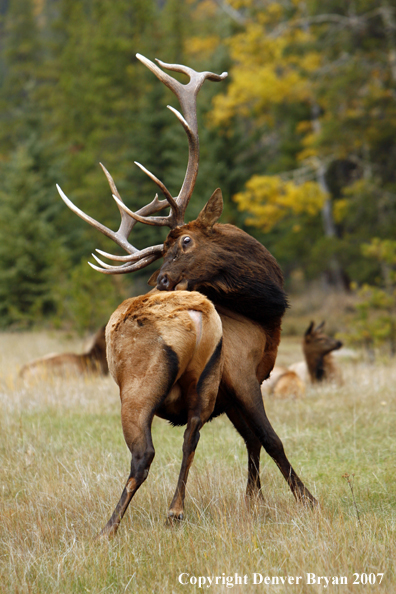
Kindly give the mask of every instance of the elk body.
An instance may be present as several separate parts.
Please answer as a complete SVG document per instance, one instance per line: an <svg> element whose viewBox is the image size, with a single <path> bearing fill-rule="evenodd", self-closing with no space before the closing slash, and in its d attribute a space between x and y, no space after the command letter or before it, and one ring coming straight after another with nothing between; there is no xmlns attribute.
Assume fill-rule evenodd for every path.
<svg viewBox="0 0 396 594"><path fill-rule="evenodd" d="M95 334L93 338L91 347L85 352L81 354L70 353L50 354L41 358L32 361L23 366L19 373L19 377L25 380L41 379L58 376L66 377L84 375L107 375L109 371L106 357L105 326L102 326Z"/></svg>
<svg viewBox="0 0 396 594"><path fill-rule="evenodd" d="M156 277L157 289L164 291L183 289L196 290L206 295L215 305L223 325L224 369L213 417L225 412L246 443L249 463L247 493L251 495L258 494L261 488L259 473L260 452L262 446L276 463L297 499L315 501L295 472L287 458L281 441L270 424L264 409L260 385L269 375L274 366L281 334L281 319L287 305L280 268L271 254L256 240L243 231L231 225L220 225L217 221L222 211L222 195L217 189L196 220L171 231L164 244L164 262Z"/></svg>
<svg viewBox="0 0 396 594"><path fill-rule="evenodd" d="M156 198L136 213L126 207L109 173L103 168L121 215L121 225L117 232L108 229L81 211L58 189L63 200L76 214L111 238L127 252L127 256L112 255L97 250L101 255L123 263L113 267L93 255L102 267L91 266L107 274L125 274L140 269L163 256L164 263L148 284L157 285L153 293L124 302L112 316L106 330L107 355L111 372L120 388L122 424L126 441L132 452L131 473L118 505L102 534L113 535L133 495L146 476L154 453L150 429L152 419L155 414L177 425L187 425L183 448L183 461L176 493L168 514L171 518L182 519L185 484L201 427L207 420L225 413L246 442L248 456L248 495L261 495L259 468L261 446L265 449L277 464L296 499L313 504L317 502L306 488L287 459L282 443L267 419L259 385L270 373L274 365L280 339L281 319L287 305L280 268L273 257L258 241L234 226L217 223L223 208L221 190L216 190L196 220L186 224L183 217L197 177L199 148L196 112L196 95L205 80L220 81L226 76L205 72L198 73L184 66L159 63L163 68L187 74L191 80L185 86L165 73L152 62L139 55L139 59L177 95L183 114L170 107L186 130L189 144L189 157L186 174L178 197L173 197L163 183L141 165L137 164L159 187L165 198L161 201ZM138 250L127 240L136 222L171 227L165 244ZM171 207L168 216L151 216L166 207Z"/></svg>

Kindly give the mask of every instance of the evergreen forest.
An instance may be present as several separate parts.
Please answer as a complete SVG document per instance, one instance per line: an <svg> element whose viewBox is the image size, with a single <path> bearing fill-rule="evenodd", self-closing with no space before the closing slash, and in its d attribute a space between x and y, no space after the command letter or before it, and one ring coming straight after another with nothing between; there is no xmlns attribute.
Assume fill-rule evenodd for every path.
<svg viewBox="0 0 396 594"><path fill-rule="evenodd" d="M359 300L353 321L357 340L388 340L396 351L395 295L396 289L396 0L126 0L0 0L0 328L62 327L81 331L97 329L123 298L144 292L155 265L132 275L101 275L86 264L96 247L114 253L114 244L73 214L61 200L55 188L57 182L73 202L100 222L116 231L120 216L99 163L109 169L126 204L135 211L153 199L157 187L133 162L139 160L177 195L183 180L187 159L187 141L184 129L165 105L179 108L176 98L135 58L136 54L219 73L227 70L230 76L219 84L204 84L197 99L201 152L199 178L186 216L192 221L217 186L221 188L226 202L222 220L242 227L265 244L283 267L287 290L292 290L297 278L305 286L318 279L338 291L355 292ZM137 224L131 242L139 248L160 243L164 238L163 229Z"/></svg>

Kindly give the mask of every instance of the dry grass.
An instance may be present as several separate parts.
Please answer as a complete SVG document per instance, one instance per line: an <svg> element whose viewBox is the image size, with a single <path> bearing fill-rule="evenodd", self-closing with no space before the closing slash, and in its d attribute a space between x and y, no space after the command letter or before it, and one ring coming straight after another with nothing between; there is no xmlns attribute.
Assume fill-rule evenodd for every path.
<svg viewBox="0 0 396 594"><path fill-rule="evenodd" d="M264 486L265 503L250 507L245 504L246 453L242 442L226 419L217 419L203 429L188 487L185 523L172 530L165 526L166 513L176 482L180 462L183 430L156 419L153 430L156 455L148 479L132 502L115 540L109 543L93 543L93 537L106 522L119 497L129 470L129 458L120 427L118 392L111 379L75 380L23 386L15 378L22 363L53 350L80 350L80 343L67 341L60 335L29 334L19 335L2 334L0 338L0 589L1 593L67 593L175 592L200 591L197 584L182 586L177 579L183 571L193 576L248 576L248 584L233 586L232 592L323 592L323 586L305 584L307 572L323 576L347 576L348 585L328 586L329 592L395 592L396 524L395 471L396 369L389 364L371 367L359 362L343 362L345 385L336 391L332 386L310 388L304 401L267 401L267 411L296 470L321 503L320 509L313 512L296 504L274 463L263 452L261 474ZM268 576L303 576L300 585L253 585L253 572ZM299 340L284 340L279 361L287 364L301 358ZM353 586L353 573L385 573L382 584ZM359 520L345 473L351 475ZM221 584L202 589L218 592L231 591Z"/></svg>

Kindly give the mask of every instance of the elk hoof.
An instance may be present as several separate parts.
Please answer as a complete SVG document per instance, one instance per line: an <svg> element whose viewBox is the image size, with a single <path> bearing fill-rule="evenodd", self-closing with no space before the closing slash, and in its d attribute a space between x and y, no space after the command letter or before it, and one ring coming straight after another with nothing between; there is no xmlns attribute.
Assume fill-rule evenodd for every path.
<svg viewBox="0 0 396 594"><path fill-rule="evenodd" d="M107 534L102 531L96 535L93 539L93 542L98 544L110 541L114 536L114 533L113 535Z"/></svg>
<svg viewBox="0 0 396 594"><path fill-rule="evenodd" d="M95 536L94 541L95 542L104 542L110 540L115 537L118 527L118 525L108 526L107 524L100 532L100 533Z"/></svg>
<svg viewBox="0 0 396 594"><path fill-rule="evenodd" d="M310 494L309 495L305 494L301 497L301 499L300 500L305 507L310 508L313 510L321 508L320 507L320 505L318 501Z"/></svg>
<svg viewBox="0 0 396 594"><path fill-rule="evenodd" d="M260 503L265 503L265 500L261 490L254 489L250 489L246 491L245 497L245 501L248 506Z"/></svg>
<svg viewBox="0 0 396 594"><path fill-rule="evenodd" d="M170 527L172 527L178 525L184 519L184 515L183 512L177 512L169 511L167 520L166 525Z"/></svg>

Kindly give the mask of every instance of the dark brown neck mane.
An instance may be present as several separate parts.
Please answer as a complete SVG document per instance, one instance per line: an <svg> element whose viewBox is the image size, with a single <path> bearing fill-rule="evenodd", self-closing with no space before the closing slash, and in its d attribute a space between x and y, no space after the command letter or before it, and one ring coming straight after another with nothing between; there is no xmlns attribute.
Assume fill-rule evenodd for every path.
<svg viewBox="0 0 396 594"><path fill-rule="evenodd" d="M266 327L271 327L278 324L288 305L283 286L283 275L275 259L263 245L245 232L232 225L226 224L215 224L209 231L193 222L171 232L168 237L172 243L180 237L190 233L193 237L198 236L203 245L207 246L199 260L197 256L188 268L189 290L197 290L206 296L215 304L236 312ZM173 250L171 248L169 261L174 269L178 263L172 261ZM164 263L166 268L167 258Z"/></svg>

